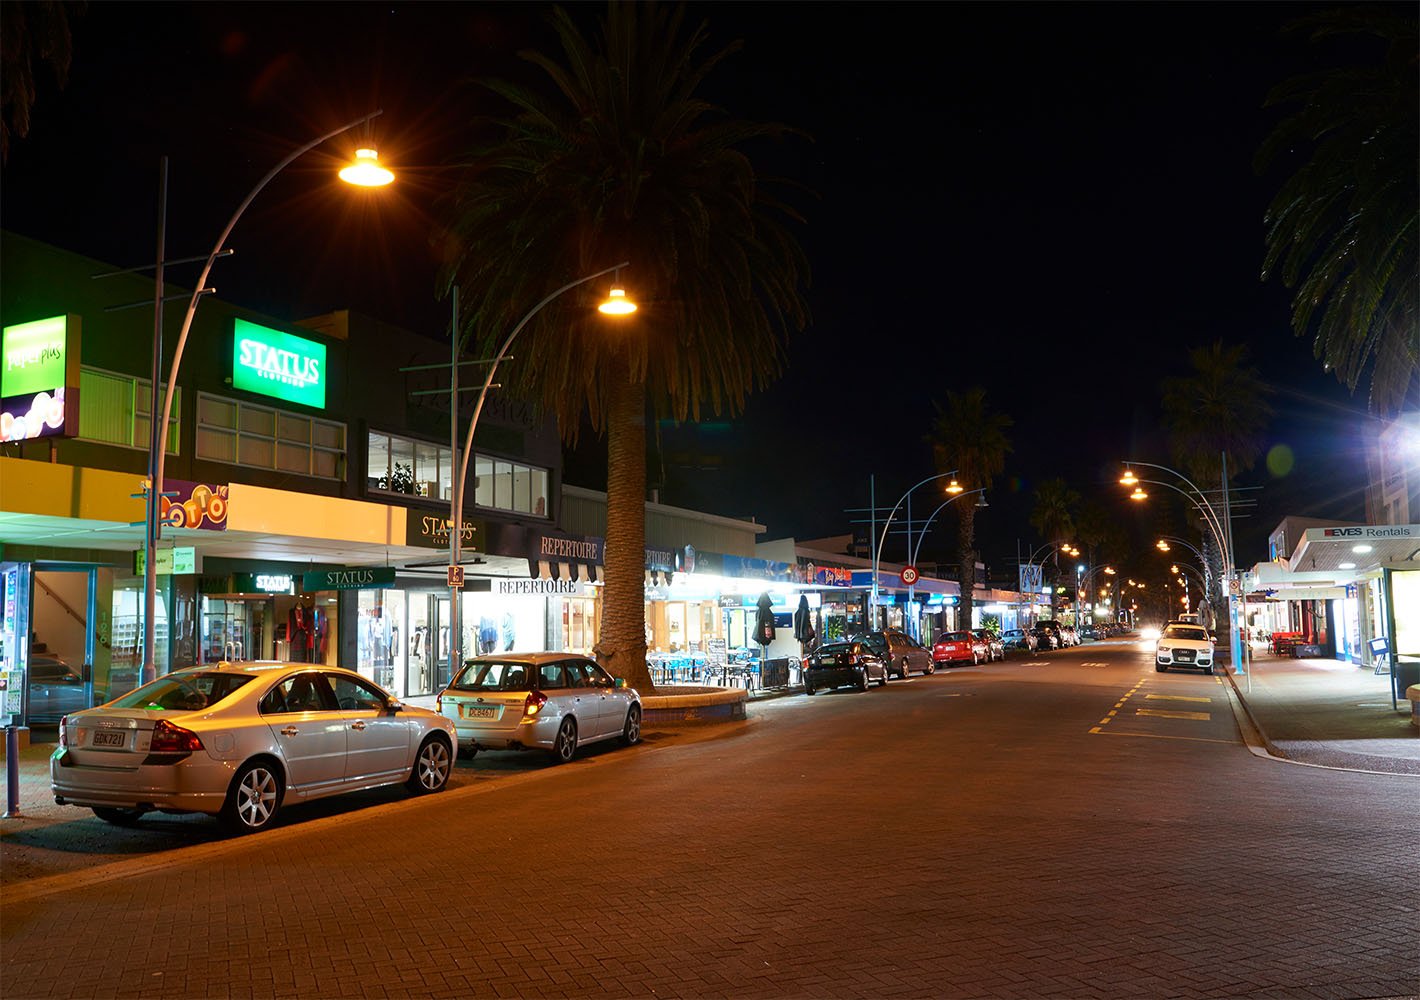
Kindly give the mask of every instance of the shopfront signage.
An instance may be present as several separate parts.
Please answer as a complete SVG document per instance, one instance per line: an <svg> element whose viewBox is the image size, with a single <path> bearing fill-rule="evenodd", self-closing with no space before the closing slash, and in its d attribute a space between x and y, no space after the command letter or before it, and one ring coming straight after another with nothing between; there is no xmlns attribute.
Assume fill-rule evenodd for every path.
<svg viewBox="0 0 1420 1000"><path fill-rule="evenodd" d="M268 328L238 318L234 320L232 387L316 408L325 408L326 347L320 343Z"/></svg>
<svg viewBox="0 0 1420 1000"><path fill-rule="evenodd" d="M80 345L80 318L73 315L62 315L41 320L4 327L0 334L0 441L14 441L45 436L72 436L77 434Z"/></svg>
<svg viewBox="0 0 1420 1000"><path fill-rule="evenodd" d="M310 571L302 575L302 592L311 593L320 591L366 589L382 589L394 586L396 571L394 567L349 567L334 570Z"/></svg>
<svg viewBox="0 0 1420 1000"><path fill-rule="evenodd" d="M452 524L449 516L411 508L407 511L406 534L406 544L448 550ZM460 552L486 552L486 526L482 520L466 518L460 519Z"/></svg>
<svg viewBox="0 0 1420 1000"><path fill-rule="evenodd" d="M1363 525L1326 528L1312 528L1306 530L1305 535L1308 541L1379 539L1397 539L1420 538L1420 525Z"/></svg>
<svg viewBox="0 0 1420 1000"><path fill-rule="evenodd" d="M155 575L180 575L196 573L196 547L191 547L157 548L155 555ZM134 575L143 576L146 572L146 549L139 549L134 554Z"/></svg>
<svg viewBox="0 0 1420 1000"><path fill-rule="evenodd" d="M160 517L163 523L172 527L211 530L226 530L230 485L197 483L165 478L160 499ZM140 491L147 493L150 480L142 479L139 483Z"/></svg>
<svg viewBox="0 0 1420 1000"><path fill-rule="evenodd" d="M645 557L644 567L651 570L675 570L675 551L670 549L657 549L648 547L644 549Z"/></svg>
<svg viewBox="0 0 1420 1000"><path fill-rule="evenodd" d="M605 540L599 537L571 536L542 532L531 533L529 559L536 561L580 563L590 565L603 565Z"/></svg>
<svg viewBox="0 0 1420 1000"><path fill-rule="evenodd" d="M290 574L266 573L238 573L233 575L232 590L237 593L295 593L295 578Z"/></svg>
<svg viewBox="0 0 1420 1000"><path fill-rule="evenodd" d="M492 593L504 596L585 596L586 586L583 582L576 580L544 579L504 579L493 580Z"/></svg>

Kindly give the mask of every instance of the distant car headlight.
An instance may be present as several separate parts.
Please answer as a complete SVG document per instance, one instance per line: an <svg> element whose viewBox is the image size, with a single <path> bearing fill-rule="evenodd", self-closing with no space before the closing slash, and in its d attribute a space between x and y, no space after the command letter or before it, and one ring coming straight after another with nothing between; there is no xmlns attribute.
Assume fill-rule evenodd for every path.
<svg viewBox="0 0 1420 1000"><path fill-rule="evenodd" d="M1141 631L1141 638L1145 640L1157 640L1161 634L1160 630L1155 628L1146 628Z"/></svg>

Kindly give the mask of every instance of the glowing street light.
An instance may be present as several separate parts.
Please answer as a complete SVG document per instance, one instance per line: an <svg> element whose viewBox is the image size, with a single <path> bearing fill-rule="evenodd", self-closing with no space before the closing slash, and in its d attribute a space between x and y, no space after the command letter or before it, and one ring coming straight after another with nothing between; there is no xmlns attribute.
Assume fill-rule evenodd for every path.
<svg viewBox="0 0 1420 1000"><path fill-rule="evenodd" d="M378 164L378 152L370 147L356 150L354 163L340 170L338 175L341 180L356 186L375 187L389 185L394 179L394 174Z"/></svg>
<svg viewBox="0 0 1420 1000"><path fill-rule="evenodd" d="M626 298L626 291L620 284L614 286L610 289L608 299L598 306L600 312L610 315L625 315L635 312L637 308L635 303Z"/></svg>

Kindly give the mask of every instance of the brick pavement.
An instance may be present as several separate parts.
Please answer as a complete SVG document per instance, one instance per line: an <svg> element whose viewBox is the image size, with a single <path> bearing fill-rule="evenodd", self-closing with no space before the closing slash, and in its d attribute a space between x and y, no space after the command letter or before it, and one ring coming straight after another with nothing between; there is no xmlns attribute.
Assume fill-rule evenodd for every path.
<svg viewBox="0 0 1420 1000"><path fill-rule="evenodd" d="M1409 778L1275 766L1227 744L1088 738L1087 728L1140 671L1035 666L1031 685L1015 684L1009 664L921 679L861 695L845 692L760 706L755 722L705 742L616 752L488 786L286 824L266 835L168 852L156 866L109 866L101 880L74 878L48 896L9 891L0 923L6 996L582 996L631 997L1369 997L1411 995L1420 979L1417 909L1403 879L1414 872L1414 786Z"/></svg>

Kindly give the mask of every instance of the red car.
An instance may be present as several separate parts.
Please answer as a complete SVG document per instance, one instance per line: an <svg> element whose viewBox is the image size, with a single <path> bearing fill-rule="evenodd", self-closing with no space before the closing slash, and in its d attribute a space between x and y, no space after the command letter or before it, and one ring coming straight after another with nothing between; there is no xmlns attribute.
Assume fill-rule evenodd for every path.
<svg viewBox="0 0 1420 1000"><path fill-rule="evenodd" d="M986 644L972 633L965 631L958 631L942 634L933 646L932 656L935 664L944 665L960 662L970 662L975 665L988 658L989 654Z"/></svg>

